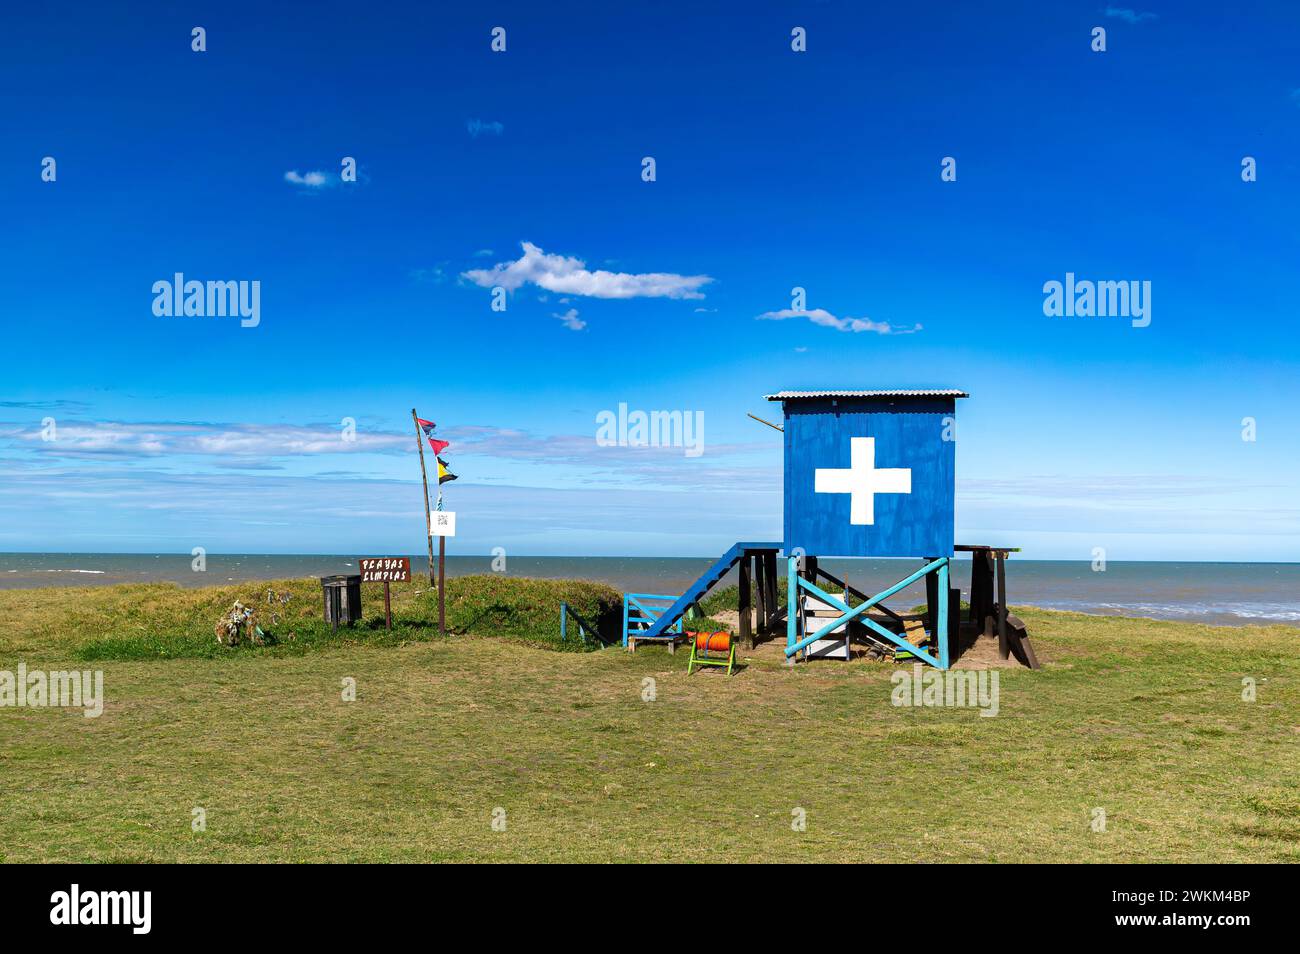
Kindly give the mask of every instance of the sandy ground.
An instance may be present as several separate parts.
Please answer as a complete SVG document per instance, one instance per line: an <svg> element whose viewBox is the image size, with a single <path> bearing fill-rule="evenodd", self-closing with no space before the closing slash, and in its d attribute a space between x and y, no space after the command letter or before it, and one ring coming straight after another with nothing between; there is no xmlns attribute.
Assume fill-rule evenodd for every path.
<svg viewBox="0 0 1300 954"><path fill-rule="evenodd" d="M952 665L952 669L969 670L1001 668L1021 668L1021 664L1013 656L1005 660L999 657L997 637L980 637L964 650ZM776 661L783 661L784 639L772 639L758 644L754 650L737 650L741 655L759 658L770 658ZM721 611L713 616L734 632L739 628L739 613L735 611ZM865 657L865 647L855 643L850 649L855 659ZM1041 664L1046 661L1035 646ZM835 660L816 660L820 663L832 664Z"/></svg>

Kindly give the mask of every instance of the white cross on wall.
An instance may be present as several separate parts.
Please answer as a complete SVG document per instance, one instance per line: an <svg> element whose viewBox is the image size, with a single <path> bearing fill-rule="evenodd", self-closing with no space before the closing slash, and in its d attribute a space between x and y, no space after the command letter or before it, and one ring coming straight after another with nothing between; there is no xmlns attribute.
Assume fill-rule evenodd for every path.
<svg viewBox="0 0 1300 954"><path fill-rule="evenodd" d="M880 493L911 494L911 469L903 468L875 469L875 439L871 437L855 437L851 439L850 469L815 468L815 493L850 493L850 523L854 525L874 525L874 495Z"/></svg>

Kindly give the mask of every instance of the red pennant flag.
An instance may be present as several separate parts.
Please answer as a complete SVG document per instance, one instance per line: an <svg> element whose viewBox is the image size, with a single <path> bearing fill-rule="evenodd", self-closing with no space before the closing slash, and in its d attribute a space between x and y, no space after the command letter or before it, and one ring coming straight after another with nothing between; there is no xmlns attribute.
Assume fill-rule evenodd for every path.
<svg viewBox="0 0 1300 954"><path fill-rule="evenodd" d="M416 419L433 451L435 455L441 454L446 447L450 446L449 442L434 437L433 433L436 427L436 423L416 417Z"/></svg>

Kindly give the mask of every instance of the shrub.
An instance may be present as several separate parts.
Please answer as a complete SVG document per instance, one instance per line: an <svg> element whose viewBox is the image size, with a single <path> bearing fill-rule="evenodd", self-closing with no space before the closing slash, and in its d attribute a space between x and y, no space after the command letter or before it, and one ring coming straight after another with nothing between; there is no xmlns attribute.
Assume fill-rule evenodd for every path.
<svg viewBox="0 0 1300 954"><path fill-rule="evenodd" d="M596 629L595 638L605 645L620 640L622 620L622 596L618 591L604 584L578 580L557 580L507 577L489 574L448 579L447 624L451 632L502 637L547 645L553 648L578 651L594 647L580 638L577 619L570 617L567 642L560 643L560 604L564 601L583 623ZM436 619L436 598L430 593L430 599Z"/></svg>
<svg viewBox="0 0 1300 954"><path fill-rule="evenodd" d="M257 582L188 590L171 584L133 585L72 592L55 622L77 658L88 661L115 659L220 658L237 653L300 655L320 648L357 643L394 645L437 638L437 593L422 579L392 585L393 630L384 628L382 585L363 585L363 617L356 625L333 630L324 623L319 583L315 580ZM620 639L621 593L606 585L580 580L549 580L492 575L447 579L447 628L449 633L502 637L566 651L591 650ZM214 634L214 624L237 601L255 608L268 645L221 646ZM574 619L570 620L568 641L560 642L560 604L565 601L594 632L584 642Z"/></svg>

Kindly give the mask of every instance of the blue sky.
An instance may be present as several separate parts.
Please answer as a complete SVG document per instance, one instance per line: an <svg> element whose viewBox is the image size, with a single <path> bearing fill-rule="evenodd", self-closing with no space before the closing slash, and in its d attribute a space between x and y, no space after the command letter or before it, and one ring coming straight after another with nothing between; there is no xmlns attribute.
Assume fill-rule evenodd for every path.
<svg viewBox="0 0 1300 954"><path fill-rule="evenodd" d="M460 553L702 555L780 532L780 436L744 416L774 412L762 395L795 387L959 387L957 538L1026 548L1026 556L1086 560L1098 545L1113 559L1296 560L1300 555L1300 363L1294 303L1300 161L1300 9L1292 4L951 3L934 9L856 4L376 4L71 5L9 13L0 38L0 149L6 363L0 394L0 550L420 552L423 517L410 407L439 422L456 473L446 504L460 513ZM1043 283L1065 277L1152 282L1151 322L1043 315ZM154 315L152 285L179 272L191 279L260 281L260 321ZM705 451L597 445L596 415L619 407L704 413ZM491 310L491 270L511 286L504 313ZM761 319L790 308L794 286L808 291L801 315ZM342 157L356 158L357 182L339 181ZM1242 182L1242 157L1256 157L1258 181ZM492 27L506 28L506 52L490 50ZM791 51L793 27L807 29L807 52ZM941 159L957 159L957 181L941 181ZM207 30L207 51L191 51L192 27ZM1242 441L1242 418L1256 419L1257 440ZM57 180L41 181L45 156L57 160ZM1105 53L1090 49L1096 26L1107 30ZM656 181L642 181L645 156L656 159ZM355 419L357 440L342 440L343 419Z"/></svg>

